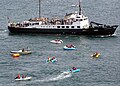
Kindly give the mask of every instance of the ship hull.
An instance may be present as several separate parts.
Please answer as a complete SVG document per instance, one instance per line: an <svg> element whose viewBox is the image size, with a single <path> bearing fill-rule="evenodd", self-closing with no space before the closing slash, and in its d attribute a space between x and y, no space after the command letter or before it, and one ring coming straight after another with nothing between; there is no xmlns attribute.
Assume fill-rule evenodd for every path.
<svg viewBox="0 0 120 86"><path fill-rule="evenodd" d="M57 28L47 28L49 29L45 28L26 28L16 27L12 27L8 26L9 31L12 33L30 33L45 34L67 34L82 35L110 35L114 34L114 33L116 30L117 26L113 28L113 27L106 28L100 27L93 27L95 28L92 27L88 29L74 29L76 28L72 29L68 28L70 29L65 29L61 28L63 29Z"/></svg>

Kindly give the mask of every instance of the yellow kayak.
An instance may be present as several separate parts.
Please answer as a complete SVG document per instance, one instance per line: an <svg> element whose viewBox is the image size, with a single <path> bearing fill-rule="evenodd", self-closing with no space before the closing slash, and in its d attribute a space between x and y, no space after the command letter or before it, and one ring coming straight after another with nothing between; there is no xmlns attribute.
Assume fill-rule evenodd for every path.
<svg viewBox="0 0 120 86"><path fill-rule="evenodd" d="M100 55L100 53L95 56L97 59Z"/></svg>
<svg viewBox="0 0 120 86"><path fill-rule="evenodd" d="M13 53L12 56L15 57L19 57L21 55L18 53Z"/></svg>
<svg viewBox="0 0 120 86"><path fill-rule="evenodd" d="M100 53L91 55L92 57L97 58L100 56Z"/></svg>

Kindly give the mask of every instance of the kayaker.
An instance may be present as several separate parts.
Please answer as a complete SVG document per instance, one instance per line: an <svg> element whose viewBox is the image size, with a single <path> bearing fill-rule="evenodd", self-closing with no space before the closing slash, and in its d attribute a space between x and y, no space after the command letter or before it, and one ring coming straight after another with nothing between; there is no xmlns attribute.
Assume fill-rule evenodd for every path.
<svg viewBox="0 0 120 86"><path fill-rule="evenodd" d="M75 70L78 68L74 67L71 69Z"/></svg>
<svg viewBox="0 0 120 86"><path fill-rule="evenodd" d="M15 79L17 78L20 79L20 75L19 73Z"/></svg>
<svg viewBox="0 0 120 86"><path fill-rule="evenodd" d="M98 52L94 53L97 55L98 55Z"/></svg>
<svg viewBox="0 0 120 86"><path fill-rule="evenodd" d="M73 47L74 47L71 43L70 48Z"/></svg>
<svg viewBox="0 0 120 86"><path fill-rule="evenodd" d="M56 58L54 57L53 56L51 60L54 60Z"/></svg>
<svg viewBox="0 0 120 86"><path fill-rule="evenodd" d="M69 47L67 44L66 47Z"/></svg>
<svg viewBox="0 0 120 86"><path fill-rule="evenodd" d="M50 56L48 56L48 63L51 59Z"/></svg>
<svg viewBox="0 0 120 86"><path fill-rule="evenodd" d="M27 76L23 75L22 74L22 78L25 78Z"/></svg>
<svg viewBox="0 0 120 86"><path fill-rule="evenodd" d="M95 52L93 55L94 58L97 54L98 56L98 52Z"/></svg>

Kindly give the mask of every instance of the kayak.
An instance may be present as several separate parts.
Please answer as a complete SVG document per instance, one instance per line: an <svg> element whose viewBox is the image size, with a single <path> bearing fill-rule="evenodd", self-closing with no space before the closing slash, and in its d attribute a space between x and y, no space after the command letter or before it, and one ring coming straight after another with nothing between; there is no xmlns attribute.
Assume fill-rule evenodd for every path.
<svg viewBox="0 0 120 86"><path fill-rule="evenodd" d="M18 80L18 78L14 80L17 81L25 81L33 79L31 78L33 77L28 77L22 78L23 77L19 78Z"/></svg>
<svg viewBox="0 0 120 86"><path fill-rule="evenodd" d="M100 53L95 56L97 59L100 55Z"/></svg>
<svg viewBox="0 0 120 86"><path fill-rule="evenodd" d="M21 55L18 53L13 53L12 56L15 57L19 57Z"/></svg>
<svg viewBox="0 0 120 86"><path fill-rule="evenodd" d="M52 59L54 60L49 60L45 61L50 63L51 61L53 63L57 61L57 59Z"/></svg>
<svg viewBox="0 0 120 86"><path fill-rule="evenodd" d="M80 72L80 69L75 69L77 70L72 70L72 73Z"/></svg>
<svg viewBox="0 0 120 86"><path fill-rule="evenodd" d="M92 55L90 56L97 58L101 55L100 54L99 52L97 55L92 54L94 55Z"/></svg>
<svg viewBox="0 0 120 86"><path fill-rule="evenodd" d="M50 61L52 62L52 63L57 61L58 60L54 59Z"/></svg>
<svg viewBox="0 0 120 86"><path fill-rule="evenodd" d="M59 39L55 39L57 40L51 40L50 42L52 43L59 44L63 43L63 41Z"/></svg>
<svg viewBox="0 0 120 86"><path fill-rule="evenodd" d="M75 50L76 49L75 45L74 47L70 47L64 46L63 49L66 50Z"/></svg>
<svg viewBox="0 0 120 86"><path fill-rule="evenodd" d="M80 69L75 69L77 70L68 70L73 73L80 72Z"/></svg>
<svg viewBox="0 0 120 86"><path fill-rule="evenodd" d="M30 50L26 50L22 51L23 50L20 50L16 51L11 51L11 53L18 53L23 55L27 54L31 54L32 52Z"/></svg>

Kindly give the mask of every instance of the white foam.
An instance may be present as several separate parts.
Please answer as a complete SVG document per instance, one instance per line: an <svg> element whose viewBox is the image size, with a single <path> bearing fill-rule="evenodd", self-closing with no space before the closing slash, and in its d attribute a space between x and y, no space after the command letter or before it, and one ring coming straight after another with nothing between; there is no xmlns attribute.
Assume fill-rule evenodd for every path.
<svg viewBox="0 0 120 86"><path fill-rule="evenodd" d="M54 81L64 79L72 76L73 75L69 72L64 72L62 73L56 77L50 79L50 81Z"/></svg>
<svg viewBox="0 0 120 86"><path fill-rule="evenodd" d="M37 82L44 82L55 81L64 79L72 76L72 73L68 72L62 72L61 74L51 78L47 77L46 79L41 80L37 80Z"/></svg>

